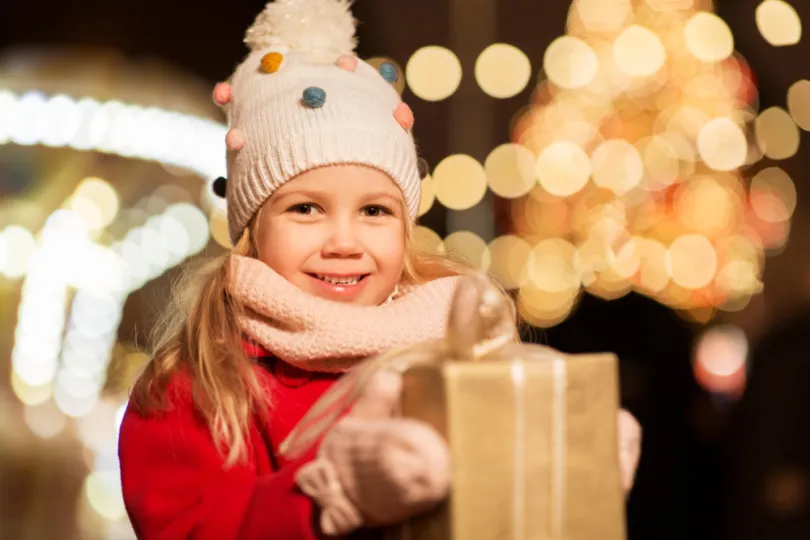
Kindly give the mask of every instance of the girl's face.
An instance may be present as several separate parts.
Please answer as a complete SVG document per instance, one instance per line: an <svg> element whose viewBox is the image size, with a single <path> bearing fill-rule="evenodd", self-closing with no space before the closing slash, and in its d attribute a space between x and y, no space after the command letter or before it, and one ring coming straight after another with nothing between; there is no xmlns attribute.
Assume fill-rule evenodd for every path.
<svg viewBox="0 0 810 540"><path fill-rule="evenodd" d="M383 303L400 281L404 269L406 212L401 191L385 173L369 167L358 165L340 165L312 169L284 184L269 198L258 213L255 234L258 258L289 281L308 293L332 300L370 306Z"/></svg>

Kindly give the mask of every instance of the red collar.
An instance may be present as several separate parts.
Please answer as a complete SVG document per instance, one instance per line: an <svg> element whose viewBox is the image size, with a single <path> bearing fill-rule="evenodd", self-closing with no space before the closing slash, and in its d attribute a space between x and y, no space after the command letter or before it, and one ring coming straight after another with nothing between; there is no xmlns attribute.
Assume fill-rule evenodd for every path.
<svg viewBox="0 0 810 540"><path fill-rule="evenodd" d="M250 340L245 338L242 342L243 351L248 357L257 359L260 358L272 356L272 354L260 345Z"/></svg>

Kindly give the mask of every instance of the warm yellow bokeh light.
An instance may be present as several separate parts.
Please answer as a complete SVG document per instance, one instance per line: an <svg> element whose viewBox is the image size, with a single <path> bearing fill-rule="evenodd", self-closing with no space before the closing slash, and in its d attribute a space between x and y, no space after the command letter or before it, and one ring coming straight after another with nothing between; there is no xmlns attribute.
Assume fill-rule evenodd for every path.
<svg viewBox="0 0 810 540"><path fill-rule="evenodd" d="M727 263L718 273L715 282L717 287L723 292L733 297L739 296L756 294L762 290L762 283L759 278L757 266L749 261L735 259Z"/></svg>
<svg viewBox="0 0 810 540"><path fill-rule="evenodd" d="M413 242L422 250L429 253L443 253L444 251L443 243L441 237L436 232L429 228L424 226L416 226L413 231Z"/></svg>
<svg viewBox="0 0 810 540"><path fill-rule="evenodd" d="M531 63L527 55L521 50L513 45L499 43L488 46L478 57L475 67L475 76L478 83L484 92L495 98L510 98L522 92L526 87L530 80L532 72Z"/></svg>
<svg viewBox="0 0 810 540"><path fill-rule="evenodd" d="M615 274L618 279L627 280L631 279L639 270L641 265L641 249L638 241L634 238L630 238L614 250L614 256L612 261L610 261L610 269Z"/></svg>
<svg viewBox="0 0 810 540"><path fill-rule="evenodd" d="M693 7L694 0L645 0L645 3L652 9L659 12L667 12L687 10Z"/></svg>
<svg viewBox="0 0 810 540"><path fill-rule="evenodd" d="M735 214L741 203L734 192L711 177L697 177L686 183L679 189L676 200L676 210L679 220L693 231L708 234L712 234L729 228L734 224Z"/></svg>
<svg viewBox="0 0 810 540"><path fill-rule="evenodd" d="M16 370L12 370L11 377L11 387L13 392L21 402L27 405L38 405L43 403L49 399L52 395L52 383L50 382L40 385L31 385L21 379L17 374Z"/></svg>
<svg viewBox="0 0 810 540"><path fill-rule="evenodd" d="M572 9L576 10L575 14L586 28L592 32L601 32L610 33L619 31L624 25L632 14L632 6L630 0L578 0L572 3Z"/></svg>
<svg viewBox="0 0 810 540"><path fill-rule="evenodd" d="M637 145L643 162L645 173L644 177L645 187L654 190L662 189L672 184L677 180L680 170L680 163L678 156L665 137L654 136L641 142Z"/></svg>
<svg viewBox="0 0 810 540"><path fill-rule="evenodd" d="M773 46L786 46L798 44L801 38L802 30L801 19L793 6L781 0L764 0L757 8L755 12L756 25L765 40Z"/></svg>
<svg viewBox="0 0 810 540"><path fill-rule="evenodd" d="M665 289L670 280L668 264L669 258L667 248L660 242L640 237L634 237L640 261L640 267L637 276L637 282L639 287L642 291L655 294Z"/></svg>
<svg viewBox="0 0 810 540"><path fill-rule="evenodd" d="M214 209L209 217L209 226L211 231L211 235L220 246L226 249L231 249L233 245L230 240L226 212L220 209Z"/></svg>
<svg viewBox="0 0 810 540"><path fill-rule="evenodd" d="M643 177L644 169L642 160L637 149L627 141L619 139L612 139L605 142L595 149L591 157L593 183L598 186L607 189L621 196L639 185Z"/></svg>
<svg viewBox="0 0 810 540"><path fill-rule="evenodd" d="M98 231L104 228L104 220L101 209L92 201L87 198L79 196L74 196L66 201L66 206L73 212L80 217L89 231Z"/></svg>
<svg viewBox="0 0 810 540"><path fill-rule="evenodd" d="M520 215L519 219L527 226L520 233L532 236L546 237L564 235L569 225L570 209L565 200L554 197L540 188L536 188L528 197L522 200L522 204L514 209Z"/></svg>
<svg viewBox="0 0 810 540"><path fill-rule="evenodd" d="M119 198L115 189L107 182L98 178L87 178L80 183L75 192L75 195L87 198L97 205L101 210L106 223L110 223L117 214L119 207Z"/></svg>
<svg viewBox="0 0 810 540"><path fill-rule="evenodd" d="M473 266L482 270L487 270L490 265L490 256L489 249L486 242L475 233L468 231L457 231L447 236L444 240L443 244L445 253L452 257L466 261Z"/></svg>
<svg viewBox="0 0 810 540"><path fill-rule="evenodd" d="M528 281L527 265L531 254L531 247L525 239L514 235L504 235L495 239L489 244L490 264L489 271L501 284L505 289L516 289Z"/></svg>
<svg viewBox="0 0 810 540"><path fill-rule="evenodd" d="M734 49L734 39L731 31L727 24L717 15L705 11L701 11L694 14L686 24L684 28L684 38L687 49L694 57L703 62L710 63L721 61L730 57Z"/></svg>
<svg viewBox="0 0 810 540"><path fill-rule="evenodd" d="M536 184L535 167L535 158L533 153L523 145L510 143L506 143L497 147L490 153L485 162L484 167L490 189L500 197L511 199L521 197L529 193Z"/></svg>
<svg viewBox="0 0 810 540"><path fill-rule="evenodd" d="M115 218L119 210L119 198L115 189L107 181L97 178L91 177L82 181L77 187L69 204L70 208L83 218L90 230L99 230L110 224Z"/></svg>
<svg viewBox="0 0 810 540"><path fill-rule="evenodd" d="M688 289L698 289L704 287L710 283L714 277L717 270L717 254L713 245L706 237L698 234L689 234L681 236L673 241L668 249L669 259L669 272L673 282L679 286Z"/></svg>
<svg viewBox="0 0 810 540"><path fill-rule="evenodd" d="M418 212L418 216L420 217L426 214L432 207L436 199L433 179L431 175L427 175L421 182L421 193L420 204Z"/></svg>
<svg viewBox="0 0 810 540"><path fill-rule="evenodd" d="M594 280L590 282L586 289L588 293L602 298L608 300L613 300L622 297L631 291L629 281L618 275L612 266L604 271L596 275Z"/></svg>
<svg viewBox="0 0 810 540"><path fill-rule="evenodd" d="M788 110L794 121L799 127L805 131L810 131L810 81L802 79L796 82L789 88L787 96L787 102Z"/></svg>
<svg viewBox="0 0 810 540"><path fill-rule="evenodd" d="M108 520L114 521L125 517L126 512L117 471L106 471L102 472L92 472L87 476L84 487L86 496L91 506L99 515Z"/></svg>
<svg viewBox="0 0 810 540"><path fill-rule="evenodd" d="M455 154L444 159L434 168L433 179L434 188L437 200L446 207L453 210L463 210L471 208L480 202L486 193L487 185L487 176L483 166L477 160L466 154Z"/></svg>
<svg viewBox="0 0 810 540"><path fill-rule="evenodd" d="M636 77L646 77L654 74L660 70L666 60L666 51L658 36L647 28L637 25L631 25L623 31L616 39L613 45L613 57L616 65L623 73Z"/></svg>
<svg viewBox="0 0 810 540"><path fill-rule="evenodd" d="M427 101L441 101L451 96L459 87L462 76L462 67L458 58L453 52L446 48L438 46L428 46L419 49L411 56L406 66L406 75L409 87L414 94Z"/></svg>
<svg viewBox="0 0 810 540"><path fill-rule="evenodd" d="M598 62L596 54L586 42L578 38L570 36L563 36L554 40L545 51L543 63L545 72L549 80L559 87L569 89L580 88L589 84L595 78L598 68Z"/></svg>
<svg viewBox="0 0 810 540"><path fill-rule="evenodd" d="M29 268L31 260L37 248L37 243L32 233L27 229L18 225L9 225L0 231L0 275L4 275L11 279L16 279L25 275Z"/></svg>
<svg viewBox="0 0 810 540"><path fill-rule="evenodd" d="M553 326L564 320L570 313L579 295L579 289L569 289L557 292L547 291L539 288L532 283L528 283L520 288L518 292L517 303L518 310L523 319L532 325L541 328L545 328Z"/></svg>
<svg viewBox="0 0 810 540"><path fill-rule="evenodd" d="M701 158L707 166L717 171L730 171L743 166L746 160L748 149L748 145L745 135L739 125L729 118L722 117L712 119L703 126L698 135L697 142L697 147Z"/></svg>
<svg viewBox="0 0 810 540"><path fill-rule="evenodd" d="M797 202L797 194L795 185L788 174L779 167L769 167L759 172L751 181L750 194L751 207L759 218L766 222L773 223L784 222L791 218L795 210Z"/></svg>
<svg viewBox="0 0 810 540"><path fill-rule="evenodd" d="M755 123L755 131L757 142L764 155L773 160L780 160L789 158L795 155L798 150L800 141L800 132L787 111L779 107L771 107L760 114Z"/></svg>
<svg viewBox="0 0 810 540"><path fill-rule="evenodd" d="M576 248L566 240L559 238L552 238L540 242L532 250L528 268L530 281L539 289L550 292L562 292L580 287L580 271L579 254Z"/></svg>
<svg viewBox="0 0 810 540"><path fill-rule="evenodd" d="M535 167L535 173L540 185L550 194L561 197L566 197L577 193L586 185L591 173L591 160L582 148L573 142L565 141L558 141L547 146L538 157Z"/></svg>

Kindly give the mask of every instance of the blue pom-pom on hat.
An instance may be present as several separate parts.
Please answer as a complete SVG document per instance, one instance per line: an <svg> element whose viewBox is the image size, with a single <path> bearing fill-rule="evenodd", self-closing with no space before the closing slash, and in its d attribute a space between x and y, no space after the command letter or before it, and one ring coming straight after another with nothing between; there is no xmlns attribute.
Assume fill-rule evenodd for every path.
<svg viewBox="0 0 810 540"><path fill-rule="evenodd" d="M379 68L379 72L386 81L393 84L398 81L398 71L396 67L392 64L388 62L382 63Z"/></svg>
<svg viewBox="0 0 810 540"><path fill-rule="evenodd" d="M326 92L322 88L316 87L307 87L303 93L303 101L308 107L315 108L323 107L326 100Z"/></svg>

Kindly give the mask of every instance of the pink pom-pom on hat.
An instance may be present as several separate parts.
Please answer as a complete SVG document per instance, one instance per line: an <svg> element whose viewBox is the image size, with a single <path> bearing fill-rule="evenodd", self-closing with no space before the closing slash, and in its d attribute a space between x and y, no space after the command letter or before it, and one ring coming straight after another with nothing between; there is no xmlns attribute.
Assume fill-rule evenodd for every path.
<svg viewBox="0 0 810 540"><path fill-rule="evenodd" d="M226 135L226 139L225 139L227 148L232 151L236 151L240 150L244 147L245 143L245 139L243 134L241 130L237 129L230 129Z"/></svg>
<svg viewBox="0 0 810 540"><path fill-rule="evenodd" d="M402 102L397 107L394 112L394 116L398 123L406 130L410 130L413 126L415 121L413 113L410 107L406 103Z"/></svg>
<svg viewBox="0 0 810 540"><path fill-rule="evenodd" d="M213 99L216 104L220 106L224 106L231 102L232 96L232 89L230 83L221 82L216 85L213 92Z"/></svg>
<svg viewBox="0 0 810 540"><path fill-rule="evenodd" d="M352 72L356 71L358 65L358 61L355 55L343 55L337 59L336 64L339 67L345 70Z"/></svg>

